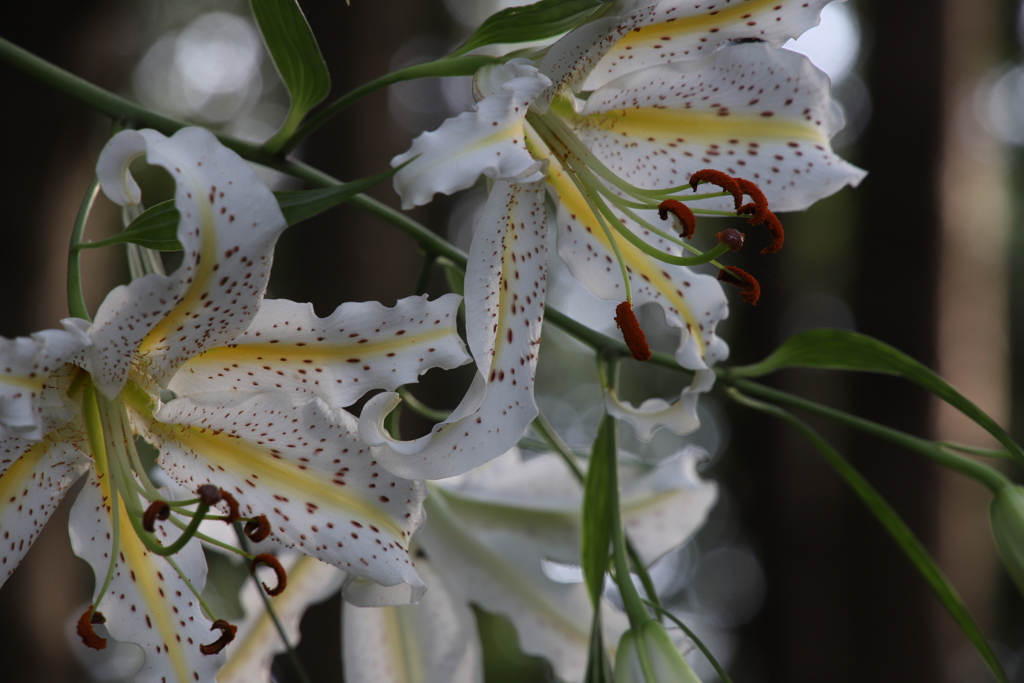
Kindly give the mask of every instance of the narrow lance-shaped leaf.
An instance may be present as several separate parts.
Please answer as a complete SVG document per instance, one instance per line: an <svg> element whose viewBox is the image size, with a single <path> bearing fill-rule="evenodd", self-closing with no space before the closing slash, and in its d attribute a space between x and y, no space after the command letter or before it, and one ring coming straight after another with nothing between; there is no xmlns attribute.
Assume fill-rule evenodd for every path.
<svg viewBox="0 0 1024 683"><path fill-rule="evenodd" d="M505 9L489 17L454 54L460 55L483 46L501 43L518 43L542 40L555 37L567 32L584 22L606 4L600 0L543 0L530 5Z"/></svg>
<svg viewBox="0 0 1024 683"><path fill-rule="evenodd" d="M612 522L612 506L618 499L608 488L613 484L609 477L609 460L616 460L616 438L615 419L607 415L603 419L593 446L590 465L585 482L582 510L581 549L581 565L592 601L596 606L604 587L604 577L608 561Z"/></svg>
<svg viewBox="0 0 1024 683"><path fill-rule="evenodd" d="M126 243L131 243L159 251L180 251L182 247L176 236L180 215L171 199L151 207L141 214L123 231L109 238L100 241L78 244L79 248L97 248ZM400 167L365 178L331 187L312 190L275 192L274 195L289 227L326 211L373 187L396 173Z"/></svg>
<svg viewBox="0 0 1024 683"><path fill-rule="evenodd" d="M885 343L865 335L850 331L834 329L819 329L805 332L792 337L767 358L756 364L732 368L728 372L729 377L759 377L785 368L796 367L874 372L899 376L916 383L959 410L986 430L1001 443L1019 460L1024 461L1024 452L996 422L942 378L917 360Z"/></svg>
<svg viewBox="0 0 1024 683"><path fill-rule="evenodd" d="M782 419L796 428L816 447L828 463L844 480L896 542L973 645L998 681L1004 683L1008 680L995 654L955 588L921 542L897 513L881 495L835 448L808 425L784 409L759 401L732 389L729 395L745 406Z"/></svg>
<svg viewBox="0 0 1024 683"><path fill-rule="evenodd" d="M269 53L291 98L291 105L285 122L280 129L266 144L267 150L274 151L280 148L310 110L326 98L330 90L330 76L314 35L296 0L250 0L251 10Z"/></svg>

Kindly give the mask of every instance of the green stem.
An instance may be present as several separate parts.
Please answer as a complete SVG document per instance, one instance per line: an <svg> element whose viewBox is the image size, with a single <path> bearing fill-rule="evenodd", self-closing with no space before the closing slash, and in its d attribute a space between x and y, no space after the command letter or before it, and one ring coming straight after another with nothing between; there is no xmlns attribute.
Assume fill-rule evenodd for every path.
<svg viewBox="0 0 1024 683"><path fill-rule="evenodd" d="M984 464L952 452L935 443L871 421L849 414L785 392L767 387L746 379L737 378L732 381L733 385L745 393L758 396L803 410L855 428L922 454L941 465L971 478L985 485L994 493L1010 483L1007 477L1000 472Z"/></svg>
<svg viewBox="0 0 1024 683"><path fill-rule="evenodd" d="M481 67L503 61L499 58L481 55L461 57L447 57L427 63L410 66L382 76L358 87L333 101L311 116L301 125L295 131L276 153L286 154L292 151L300 142L351 104L363 97L377 90L402 81L428 77L443 77L472 75Z"/></svg>
<svg viewBox="0 0 1024 683"><path fill-rule="evenodd" d="M98 177L94 177L83 199L73 228L68 256L67 291L69 312L71 316L89 321L91 320L85 301L82 287L79 245L82 239L87 221L95 201L100 191L100 185ZM2 39L0 39L0 46L2 46Z"/></svg>
<svg viewBox="0 0 1024 683"><path fill-rule="evenodd" d="M660 614L666 617L681 629L695 644L712 666L719 677L722 683L733 683L724 668L718 662L711 652L696 635L693 631L686 626L681 620L660 605L649 600L643 601L653 608Z"/></svg>

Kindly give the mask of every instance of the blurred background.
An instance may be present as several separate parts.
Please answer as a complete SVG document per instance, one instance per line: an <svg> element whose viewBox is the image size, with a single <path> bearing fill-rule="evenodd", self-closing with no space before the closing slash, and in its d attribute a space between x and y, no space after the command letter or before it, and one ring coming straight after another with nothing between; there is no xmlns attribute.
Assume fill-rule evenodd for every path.
<svg viewBox="0 0 1024 683"><path fill-rule="evenodd" d="M788 235L785 250L768 259L749 249L735 262L762 281L762 300L755 309L732 297L732 317L719 330L733 348L731 363L759 360L796 331L819 327L847 327L875 336L926 362L1018 436L1022 434L1024 299L1012 283L1020 277L1024 246L1019 229L1024 123L1024 17L1018 0L855 0L826 7L822 25L793 45L829 74L849 123L834 143L840 154L871 172L857 191L847 189L802 214L782 216ZM729 405L717 394L701 403L705 427L690 439L710 451L703 475L721 482L721 500L701 535L654 569L676 608L709 644L739 683L894 681L972 683L990 681L977 655L887 535L807 443L785 426ZM256 142L269 138L285 115L288 101L242 0L58 0L21 4L0 23L0 36L156 111ZM0 62L5 104L0 110L3 157L0 334L10 337L57 325L67 312L64 278L70 229L100 149L110 133L110 121ZM911 454L828 425L816 424L891 502L938 559L1003 660L1013 681L1024 681L1024 605L996 563L987 522L988 492ZM343 205L285 234L278 248L270 295L312 302L322 316L344 301L377 299L389 305L415 288L421 257L411 239ZM119 670L87 673L68 644L69 626L89 599L93 577L67 545L66 517L74 491L0 594L0 679L16 682L119 680ZM385 72L444 55L499 4L472 0L342 3L337 0L306 0L302 4L332 73L334 97ZM296 155L342 180L378 173L416 134L473 105L466 78L409 82L369 96L323 128ZM920 435L990 446L981 431L903 381L791 371L767 379L770 384ZM587 447L601 411L590 360L559 332L546 330L538 390L542 406L573 446ZM303 623L302 654L315 681L340 680L338 599L311 609ZM481 188L416 209L416 218L464 247L485 192ZM111 249L86 253L86 294L93 311L110 287L128 277L122 253ZM556 305L608 331L611 321L555 272ZM427 376L424 393L437 406L456 405L460 380ZM626 434L626 446L647 459L679 449L679 439L662 434L645 446ZM120 215L103 199L89 224L93 240L119 229ZM672 380L643 370L628 373L625 385L678 393ZM397 207L394 193L385 185L371 194ZM285 178L267 173L275 189L299 189ZM642 323L658 337L657 316L645 310ZM697 655L694 660L706 683L716 678ZM443 291L439 275L430 290Z"/></svg>

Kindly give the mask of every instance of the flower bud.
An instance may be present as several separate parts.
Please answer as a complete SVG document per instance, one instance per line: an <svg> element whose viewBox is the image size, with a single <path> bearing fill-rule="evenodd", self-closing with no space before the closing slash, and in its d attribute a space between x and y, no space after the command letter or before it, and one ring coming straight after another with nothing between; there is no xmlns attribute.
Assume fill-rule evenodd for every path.
<svg viewBox="0 0 1024 683"><path fill-rule="evenodd" d="M993 533L1000 556L1007 571L1017 586L1018 590L1024 595L1024 487L1015 485L1005 485L997 492L992 501L990 509L990 516Z"/></svg>
<svg viewBox="0 0 1024 683"><path fill-rule="evenodd" d="M701 683L662 625L656 621L651 620L644 623L640 628L627 631L620 640L615 662L614 683Z"/></svg>

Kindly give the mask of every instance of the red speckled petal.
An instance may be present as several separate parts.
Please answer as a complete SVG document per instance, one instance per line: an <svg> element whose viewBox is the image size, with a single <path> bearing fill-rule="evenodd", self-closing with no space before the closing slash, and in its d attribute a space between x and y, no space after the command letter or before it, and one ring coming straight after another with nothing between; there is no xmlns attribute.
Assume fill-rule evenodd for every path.
<svg viewBox="0 0 1024 683"><path fill-rule="evenodd" d="M112 138L101 154L96 171L106 193L118 204L138 204L139 190L127 170L130 161L145 152L150 163L164 167L176 182L175 204L181 215L177 233L186 253L182 266L170 276L148 275L111 291L102 304L88 333L94 343L83 364L93 375L97 385L106 396L114 397L123 385L132 362L140 361L151 378L163 384L183 361L207 349L230 341L247 327L256 314L267 283L276 239L287 225L271 192L239 156L220 144L210 132L197 128L184 128L169 139L153 130L125 131Z"/></svg>
<svg viewBox="0 0 1024 683"><path fill-rule="evenodd" d="M753 181L765 194L773 211L802 210L846 185L856 186L866 173L839 158L831 149L829 140L845 125L841 108L831 99L829 79L803 55L762 44L727 45L705 59L637 71L595 92L572 123L581 141L618 175L638 188L657 189L685 185L693 172L710 167ZM733 210L731 197L694 202L690 207Z"/></svg>
<svg viewBox="0 0 1024 683"><path fill-rule="evenodd" d="M383 469L356 435L356 418L342 409L331 409L319 399L298 403L283 393L264 393L227 405L203 405L181 397L162 407L152 422L139 414L140 429L161 452L160 463L171 477L190 490L210 482L235 496L243 516L267 515L276 540L354 574L387 586L403 583L423 587L408 554L409 537L422 521L421 503L425 494L422 483L398 478Z"/></svg>
<svg viewBox="0 0 1024 683"><path fill-rule="evenodd" d="M167 559L149 552L138 538L129 520L123 503L119 498L119 550L113 579L104 595L96 595L97 608L106 618L105 626L112 637L123 642L138 643L145 655L145 662L135 680L186 683L212 680L225 659L224 655L203 655L199 646L216 640L217 635L210 631L211 622L203 615L198 601ZM110 472L105 472L101 478L91 475L71 511L70 528L72 547L77 555L89 563L95 575L98 591L108 570L113 536L113 521L108 484ZM197 590L202 591L206 577L206 562L199 542L191 542L173 556L173 560ZM157 524L157 537L165 544L170 544L179 532L174 526Z"/></svg>
<svg viewBox="0 0 1024 683"><path fill-rule="evenodd" d="M251 326L229 344L210 349L186 362L170 381L169 388L181 396L223 391L237 392L287 391L300 400L319 396L334 408L351 405L367 392L376 389L393 390L406 383L415 382L422 373L433 367L451 369L471 361L456 330L457 311L462 298L451 293L431 302L424 297L410 297L399 301L392 309L376 302L343 304L327 318L317 318L311 305L281 300L265 300Z"/></svg>
<svg viewBox="0 0 1024 683"><path fill-rule="evenodd" d="M384 468L406 478L437 479L460 474L503 453L517 442L537 414L533 388L546 289L547 258L544 189L542 182L523 185L502 181L494 185L482 215L470 251L466 279L467 337L480 373L459 407L429 435L413 441L395 441L383 427L383 419L398 402L397 395L384 393L371 399L362 411L359 430Z"/></svg>

